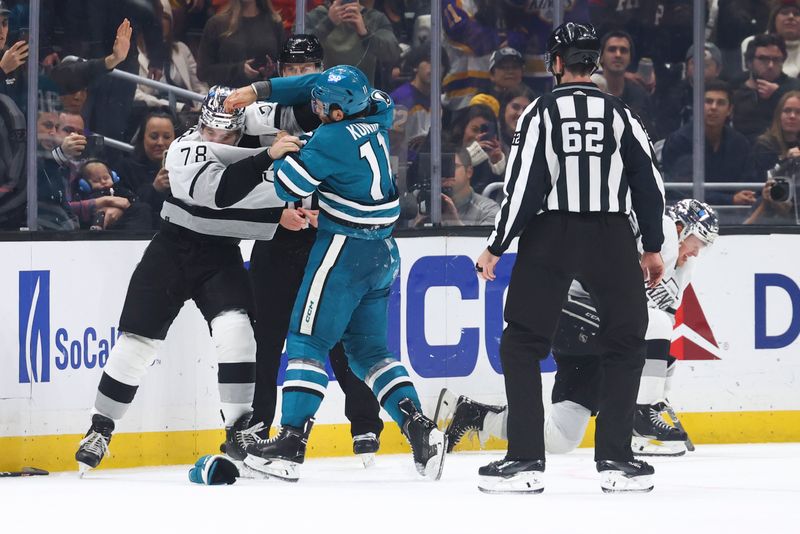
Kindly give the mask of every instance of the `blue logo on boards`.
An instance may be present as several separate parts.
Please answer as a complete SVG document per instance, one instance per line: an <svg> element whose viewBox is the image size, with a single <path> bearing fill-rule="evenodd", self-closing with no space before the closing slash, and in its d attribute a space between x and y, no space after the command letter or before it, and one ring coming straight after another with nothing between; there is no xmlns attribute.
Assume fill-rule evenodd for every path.
<svg viewBox="0 0 800 534"><path fill-rule="evenodd" d="M44 382L50 382L50 271L20 271L19 276L19 383Z"/></svg>
<svg viewBox="0 0 800 534"><path fill-rule="evenodd" d="M105 366L110 352L119 336L116 327L109 327L107 336L100 335L97 329L91 326L81 329L80 335L72 336L66 328L51 328L50 271L19 271L19 383L43 383L51 381L51 373L68 369L91 369ZM51 343L55 349L51 355Z"/></svg>

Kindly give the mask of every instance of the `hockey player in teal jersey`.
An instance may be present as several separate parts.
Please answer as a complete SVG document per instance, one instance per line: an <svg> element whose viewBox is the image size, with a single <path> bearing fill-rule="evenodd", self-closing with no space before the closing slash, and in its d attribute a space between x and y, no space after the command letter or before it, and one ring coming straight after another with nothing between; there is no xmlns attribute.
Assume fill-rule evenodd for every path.
<svg viewBox="0 0 800 534"><path fill-rule="evenodd" d="M249 447L245 465L269 476L296 482L314 416L324 396L328 380L324 364L329 351L341 338L353 372L370 387L382 406L398 424L411 445L417 471L427 478L438 479L441 475L447 439L421 411L419 399L405 367L386 348L388 298L390 287L399 270L399 253L391 232L400 212L397 189L389 163L388 133L393 117L393 104L388 94L371 88L364 74L353 66L338 66L316 75L272 80L271 100L284 104L294 104L299 99L310 97L313 109L323 123L298 152L274 164L275 185L280 197L290 203L317 192L320 206L317 237L305 269L304 278L294 306L287 343L288 364L282 394L281 432L274 438Z"/></svg>

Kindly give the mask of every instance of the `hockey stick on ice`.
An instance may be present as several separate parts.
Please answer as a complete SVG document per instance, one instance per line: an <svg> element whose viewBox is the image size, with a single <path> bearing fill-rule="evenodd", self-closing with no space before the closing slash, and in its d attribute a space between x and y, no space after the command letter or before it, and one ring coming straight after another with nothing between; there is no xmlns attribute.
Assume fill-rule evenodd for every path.
<svg viewBox="0 0 800 534"><path fill-rule="evenodd" d="M688 451L694 451L695 447L688 435L688 434L671 406L667 403L665 403L665 409L670 418L677 429L687 434L687 438L685 444Z"/></svg>
<svg viewBox="0 0 800 534"><path fill-rule="evenodd" d="M32 467L24 467L19 471L0 471L0 478L5 477L19 477L36 476L49 475L49 472L45 470Z"/></svg>

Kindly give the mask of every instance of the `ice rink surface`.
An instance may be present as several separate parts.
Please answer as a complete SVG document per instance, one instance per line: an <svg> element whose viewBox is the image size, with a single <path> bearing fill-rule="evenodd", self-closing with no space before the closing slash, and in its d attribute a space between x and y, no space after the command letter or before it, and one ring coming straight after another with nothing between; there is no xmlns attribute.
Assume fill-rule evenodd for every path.
<svg viewBox="0 0 800 534"><path fill-rule="evenodd" d="M241 480L232 486L202 486L188 483L188 466L95 471L80 480L76 473L59 473L44 477L0 478L0 533L87 532L155 534L160 533L377 533L526 533L615 534L758 533L781 534L800 533L800 444L698 446L696 451L680 458L653 459L656 469L655 490L648 494L625 495L601 493L590 449L548 458L545 492L539 495L484 495L477 490L477 468L502 456L499 452L449 454L441 482L429 482L418 479L409 455L379 455L373 468L364 469L357 458L311 459L303 466L300 482L292 484L271 480Z"/></svg>

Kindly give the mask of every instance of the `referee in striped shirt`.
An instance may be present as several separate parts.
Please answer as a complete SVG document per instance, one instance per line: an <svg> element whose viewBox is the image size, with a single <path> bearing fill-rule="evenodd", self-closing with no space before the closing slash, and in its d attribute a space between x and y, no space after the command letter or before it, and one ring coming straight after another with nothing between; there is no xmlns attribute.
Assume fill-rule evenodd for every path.
<svg viewBox="0 0 800 534"><path fill-rule="evenodd" d="M555 29L548 40L547 68L556 77L557 87L528 106L517 123L505 178L505 198L487 247L475 264L478 275L491 282L496 264L513 239L521 233L516 261L512 272L504 314L508 327L503 331L500 347L508 404L508 450L506 458L480 468L479 489L490 493L543 492L542 475L545 467L544 422L540 361L548 356L561 308L574 278L590 289L600 315L604 373L597 421L595 456L603 490L645 491L654 470L647 464L633 461L630 441L638 386L644 359L644 335L648 324L644 280L651 286L659 282L664 268L660 254L664 205L663 183L655 166L651 143L639 119L617 98L599 91L589 76L596 70L600 44L592 25L568 22ZM635 210L642 234L644 252L640 259L627 215Z"/></svg>

